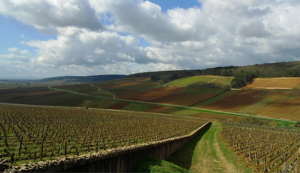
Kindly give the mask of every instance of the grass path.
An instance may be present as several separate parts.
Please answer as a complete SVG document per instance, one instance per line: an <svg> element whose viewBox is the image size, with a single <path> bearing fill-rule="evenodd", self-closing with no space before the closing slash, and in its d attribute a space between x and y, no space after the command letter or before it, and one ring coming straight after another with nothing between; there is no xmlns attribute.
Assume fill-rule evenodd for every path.
<svg viewBox="0 0 300 173"><path fill-rule="evenodd" d="M194 173L207 172L228 172L232 173L239 172L253 172L249 169L246 170L245 163L241 162L237 156L223 143L220 137L221 127L222 129L221 123L215 122L207 131L194 138L194 139L185 146L173 154L167 161L171 162L184 168L189 170Z"/></svg>

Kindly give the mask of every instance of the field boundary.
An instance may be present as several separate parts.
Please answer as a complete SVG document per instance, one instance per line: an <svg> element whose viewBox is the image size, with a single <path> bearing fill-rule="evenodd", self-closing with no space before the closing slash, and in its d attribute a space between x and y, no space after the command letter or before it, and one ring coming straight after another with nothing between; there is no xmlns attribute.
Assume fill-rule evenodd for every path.
<svg viewBox="0 0 300 173"><path fill-rule="evenodd" d="M226 89L226 90L216 95L206 99L194 104L188 106L190 106L191 107L195 105L199 104L205 101L212 99L225 93L229 91L230 91L230 89Z"/></svg>
<svg viewBox="0 0 300 173"><path fill-rule="evenodd" d="M245 90L251 89L256 90L254 89L261 90L263 89L268 90L290 90L294 88L286 87L244 87Z"/></svg>
<svg viewBox="0 0 300 173"><path fill-rule="evenodd" d="M187 135L162 140L148 143L141 144L125 147L97 152L98 153L91 153L79 156L63 157L59 157L55 160L42 161L35 163L24 164L17 166L13 166L9 169L8 169L3 172L71 172L124 172L132 170L137 164L147 157L152 157L158 159L165 159L192 139L199 133L203 130L211 125L211 120Z"/></svg>

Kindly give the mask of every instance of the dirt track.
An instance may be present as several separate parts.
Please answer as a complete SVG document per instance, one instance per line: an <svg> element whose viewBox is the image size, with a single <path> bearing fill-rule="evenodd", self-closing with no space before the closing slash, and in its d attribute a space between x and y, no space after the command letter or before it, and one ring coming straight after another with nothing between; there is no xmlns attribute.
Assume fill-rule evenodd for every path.
<svg viewBox="0 0 300 173"><path fill-rule="evenodd" d="M223 143L220 137L221 128L221 124L216 122L211 126L209 130L205 132L202 137L196 141L189 143L183 148L170 157L168 160L169 161L184 168L189 170L194 173L211 172L224 172L229 173L246 172L245 166L237 161L238 160L237 156L232 154L228 151L229 149Z"/></svg>

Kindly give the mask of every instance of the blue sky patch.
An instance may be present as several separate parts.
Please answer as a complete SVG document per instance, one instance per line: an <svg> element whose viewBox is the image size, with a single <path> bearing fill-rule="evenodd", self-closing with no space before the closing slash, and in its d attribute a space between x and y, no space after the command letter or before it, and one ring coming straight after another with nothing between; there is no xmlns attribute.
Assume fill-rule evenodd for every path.
<svg viewBox="0 0 300 173"><path fill-rule="evenodd" d="M7 49L10 48L15 47L21 50L28 50L30 53L35 54L36 50L36 48L25 45L21 43L22 41L37 40L43 40L56 39L56 36L54 35L43 33L37 30L33 27L29 26L18 21L13 18L0 15L0 42L4 42L5 40L5 46L0 46L0 54L7 54L9 53Z"/></svg>
<svg viewBox="0 0 300 173"><path fill-rule="evenodd" d="M178 7L186 9L191 8L195 6L199 7L202 5L196 0L149 0L149 1L158 5L161 7L163 12L165 12L170 9L176 8Z"/></svg>

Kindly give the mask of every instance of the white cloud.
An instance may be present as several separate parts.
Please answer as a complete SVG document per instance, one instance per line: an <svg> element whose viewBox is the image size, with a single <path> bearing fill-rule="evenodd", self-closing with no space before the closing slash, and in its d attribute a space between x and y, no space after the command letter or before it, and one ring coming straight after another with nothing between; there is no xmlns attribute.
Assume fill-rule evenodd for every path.
<svg viewBox="0 0 300 173"><path fill-rule="evenodd" d="M101 65L113 64L117 62L130 62L147 63L151 61L144 53L143 50L139 49L139 39L130 35L126 36L122 36L114 32L107 31L99 32L92 31L84 29L75 28L68 27L70 28L58 28L59 33L57 39L58 40L38 41L29 41L24 44L35 47L39 48L38 54L40 55L31 62L47 66L55 66L57 67L69 65L94 66Z"/></svg>
<svg viewBox="0 0 300 173"><path fill-rule="evenodd" d="M103 28L103 27L99 19L97 18L94 10L91 6L88 1L84 0L28 0L5 0L0 2L0 14L11 16L24 23L33 26L38 29L45 31L51 30L57 27L73 26L92 29L93 30L98 30Z"/></svg>
<svg viewBox="0 0 300 173"><path fill-rule="evenodd" d="M231 0L201 0L202 8L197 7L186 9L179 8L171 9L164 13L161 11L160 7L147 1L135 0L137 1L120 0L112 1L104 0L100 1L90 0L98 13L104 12L110 13L114 22L109 28L116 31L129 32L146 38L157 51L156 56L160 57L161 62L165 62L172 57L175 62L185 59L186 63L180 67L184 67L196 58L201 59L203 64L197 67L207 67L211 64L218 65L242 65L252 63L258 63L275 61L292 60L292 57L299 57L299 51L290 51L299 49L300 27L300 7L298 1L271 1L247 0L243 1ZM149 56L154 57L153 53L149 53ZM192 52L198 52L197 55Z"/></svg>
<svg viewBox="0 0 300 173"><path fill-rule="evenodd" d="M14 48L8 48L8 51L15 54L22 55L28 55L31 54L27 51L29 50L19 50L18 48L12 47Z"/></svg>
<svg viewBox="0 0 300 173"><path fill-rule="evenodd" d="M27 61L30 55L31 55L28 50L19 50L18 48L12 47L14 48L8 48L8 52L9 50L10 54L0 54L0 58L4 59L8 59L12 61L18 61L22 60L23 61Z"/></svg>
<svg viewBox="0 0 300 173"><path fill-rule="evenodd" d="M169 10L166 14L162 12L160 6L157 5L148 1L136 0L116 0L112 1L108 0L90 0L90 2L98 13L109 13L113 15L111 20L115 23L107 28L120 32L130 32L139 35L148 39L152 39L164 42L173 41L185 41L194 38L194 37L199 38L204 35L195 29L195 25L201 18L201 10L197 8L193 8L186 10L178 8L177 9ZM197 32L200 35L196 35Z"/></svg>

